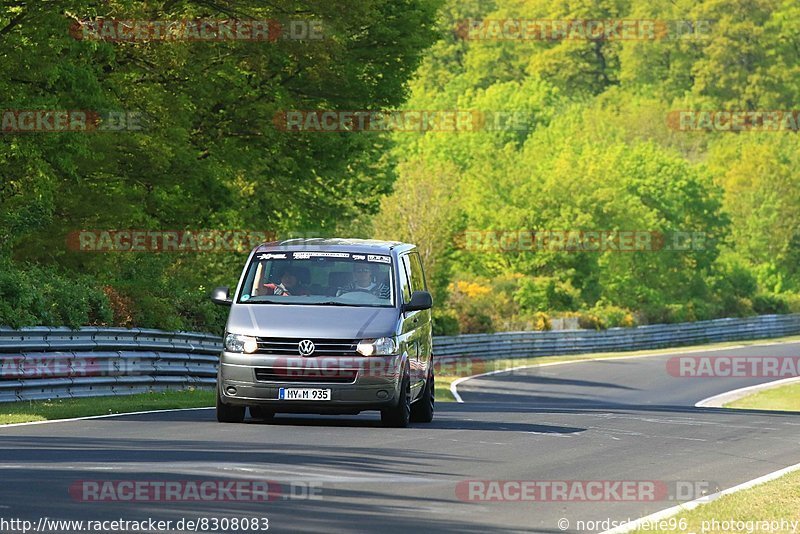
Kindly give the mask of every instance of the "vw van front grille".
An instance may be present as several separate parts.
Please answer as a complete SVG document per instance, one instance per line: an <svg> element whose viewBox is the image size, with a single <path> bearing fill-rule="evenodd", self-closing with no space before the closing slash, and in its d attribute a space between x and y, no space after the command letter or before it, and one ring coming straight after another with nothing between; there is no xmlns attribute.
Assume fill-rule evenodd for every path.
<svg viewBox="0 0 800 534"><path fill-rule="evenodd" d="M327 356L357 356L356 348L359 340L341 339L287 338L257 337L258 348L257 353L264 354L291 356L306 356L300 353L299 347L300 341L309 340L314 343L314 351L306 357Z"/></svg>

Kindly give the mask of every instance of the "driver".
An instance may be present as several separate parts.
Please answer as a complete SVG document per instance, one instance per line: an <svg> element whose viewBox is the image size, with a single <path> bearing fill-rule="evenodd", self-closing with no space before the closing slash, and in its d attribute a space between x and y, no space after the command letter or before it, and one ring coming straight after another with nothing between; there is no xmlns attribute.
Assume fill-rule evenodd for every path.
<svg viewBox="0 0 800 534"><path fill-rule="evenodd" d="M384 283L375 283L375 277L376 271L373 265L356 262L353 265L353 281L337 291L337 296L351 292L367 292L383 299L388 299L390 296L390 287Z"/></svg>

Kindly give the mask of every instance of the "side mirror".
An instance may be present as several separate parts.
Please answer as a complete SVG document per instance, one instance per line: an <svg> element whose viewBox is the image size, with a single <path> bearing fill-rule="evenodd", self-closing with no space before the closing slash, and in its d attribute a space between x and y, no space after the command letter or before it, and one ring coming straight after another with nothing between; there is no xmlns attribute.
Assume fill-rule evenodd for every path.
<svg viewBox="0 0 800 534"><path fill-rule="evenodd" d="M410 302L404 304L403 309L404 312L411 311L426 310L432 308L432 299L431 294L427 291L413 291Z"/></svg>
<svg viewBox="0 0 800 534"><path fill-rule="evenodd" d="M214 289L211 295L211 299L215 304L228 306L232 306L232 300L229 295L229 287L222 286Z"/></svg>

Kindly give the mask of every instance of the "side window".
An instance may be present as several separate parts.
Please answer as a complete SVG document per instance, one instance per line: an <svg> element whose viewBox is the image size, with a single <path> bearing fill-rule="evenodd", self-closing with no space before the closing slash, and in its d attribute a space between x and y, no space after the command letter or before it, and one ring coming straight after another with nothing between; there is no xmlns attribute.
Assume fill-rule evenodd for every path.
<svg viewBox="0 0 800 534"><path fill-rule="evenodd" d="M410 270L412 291L422 291L426 290L426 283L419 254L415 252L408 255L410 262Z"/></svg>
<svg viewBox="0 0 800 534"><path fill-rule="evenodd" d="M409 258L407 254L400 257L401 263L402 264L399 268L399 272L401 283L401 289L403 297L403 302L408 303L411 299L411 294L412 290L409 281L409 274L411 270L409 263Z"/></svg>

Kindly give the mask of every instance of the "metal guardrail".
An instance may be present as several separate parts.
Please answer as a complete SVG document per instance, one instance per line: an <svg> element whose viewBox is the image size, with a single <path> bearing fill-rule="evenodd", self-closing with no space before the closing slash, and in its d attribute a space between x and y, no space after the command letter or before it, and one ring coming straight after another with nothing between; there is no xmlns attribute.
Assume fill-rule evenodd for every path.
<svg viewBox="0 0 800 534"><path fill-rule="evenodd" d="M0 327L0 402L61 398L118 395L192 387L209 388L214 387L221 340L216 335L188 332L168 332L159 330L85 327L75 331L67 328L34 327L18 330ZM800 334L800 314L762 316L740 319L724 319L667 325L653 325L630 328L614 328L603 331L544 331L477 334L434 338L434 350L438 360L452 360L466 358L497 359L598 352L652 349L710 342L768 338Z"/></svg>
<svg viewBox="0 0 800 534"><path fill-rule="evenodd" d="M0 402L62 398L120 395L193 387L210 388L215 385L218 356L221 346L220 337L208 334L187 332L168 332L150 329L103 328L89 327L73 330L66 328L32 327L19 330L0 328Z"/></svg>
<svg viewBox="0 0 800 534"><path fill-rule="evenodd" d="M729 318L687 323L648 325L629 328L615 328L599 331L586 330L511 332L488 334L475 334L436 338L434 343L436 357L442 359L470 357L485 359L515 358L584 353L654 349L714 342L769 338L800 334L800 314L768 315L744 318Z"/></svg>

